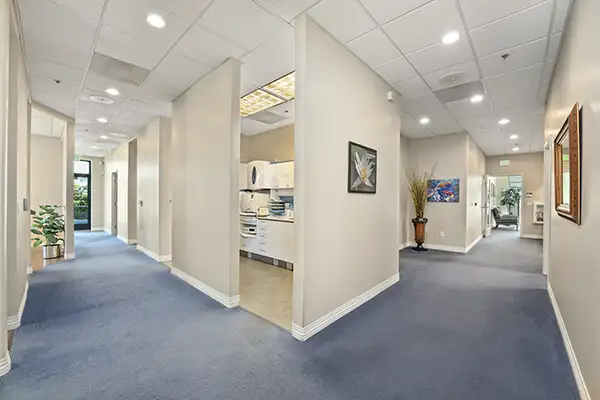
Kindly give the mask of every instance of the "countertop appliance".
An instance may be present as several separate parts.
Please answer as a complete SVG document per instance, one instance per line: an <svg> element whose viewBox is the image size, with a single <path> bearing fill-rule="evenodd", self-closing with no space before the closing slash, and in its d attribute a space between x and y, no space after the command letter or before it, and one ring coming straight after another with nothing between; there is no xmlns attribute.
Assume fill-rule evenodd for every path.
<svg viewBox="0 0 600 400"><path fill-rule="evenodd" d="M268 208L270 203L270 195L265 193L244 192L240 192L240 213L252 213L255 215L257 214L260 208Z"/></svg>

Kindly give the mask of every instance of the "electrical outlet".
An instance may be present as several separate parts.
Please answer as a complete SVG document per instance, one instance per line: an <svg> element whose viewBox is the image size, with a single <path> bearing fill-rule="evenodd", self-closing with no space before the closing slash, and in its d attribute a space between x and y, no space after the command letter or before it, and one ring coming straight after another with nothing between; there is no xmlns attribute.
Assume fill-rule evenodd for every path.
<svg viewBox="0 0 600 400"><path fill-rule="evenodd" d="M445 237L445 232L444 231L440 231L440 237Z"/></svg>

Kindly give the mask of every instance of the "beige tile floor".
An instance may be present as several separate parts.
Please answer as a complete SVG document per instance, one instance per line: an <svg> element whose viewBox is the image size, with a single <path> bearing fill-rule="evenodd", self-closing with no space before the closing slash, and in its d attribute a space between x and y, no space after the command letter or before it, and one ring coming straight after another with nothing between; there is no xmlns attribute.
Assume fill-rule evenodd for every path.
<svg viewBox="0 0 600 400"><path fill-rule="evenodd" d="M240 257L240 306L248 311L261 317L291 332L292 318L292 282L293 272L277 267L244 257Z"/></svg>

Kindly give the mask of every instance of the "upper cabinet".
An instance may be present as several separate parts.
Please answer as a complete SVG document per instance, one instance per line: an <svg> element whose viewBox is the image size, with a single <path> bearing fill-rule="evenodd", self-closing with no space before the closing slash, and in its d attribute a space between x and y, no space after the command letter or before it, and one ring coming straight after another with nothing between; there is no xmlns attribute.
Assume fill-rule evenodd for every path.
<svg viewBox="0 0 600 400"><path fill-rule="evenodd" d="M275 189L294 188L294 161L289 162L273 163L269 167L265 176L265 181L268 188Z"/></svg>

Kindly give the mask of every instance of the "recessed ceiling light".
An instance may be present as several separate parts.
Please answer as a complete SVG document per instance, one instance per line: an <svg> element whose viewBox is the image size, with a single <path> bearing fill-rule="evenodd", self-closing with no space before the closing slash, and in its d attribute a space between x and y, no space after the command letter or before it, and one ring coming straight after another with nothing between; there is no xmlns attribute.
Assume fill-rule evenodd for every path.
<svg viewBox="0 0 600 400"><path fill-rule="evenodd" d="M460 36L459 32L455 31L453 31L448 33L443 36L442 41L445 44L451 44L459 40Z"/></svg>
<svg viewBox="0 0 600 400"><path fill-rule="evenodd" d="M101 117L97 119L98 122L103 123L103 124L108 122L108 120L106 118L102 117Z"/></svg>
<svg viewBox="0 0 600 400"><path fill-rule="evenodd" d="M429 124L430 120L429 118L425 117L424 117L420 119L420 123L423 125L425 125Z"/></svg>
<svg viewBox="0 0 600 400"><path fill-rule="evenodd" d="M92 149L99 149L99 147L97 146L91 146Z"/></svg>
<svg viewBox="0 0 600 400"><path fill-rule="evenodd" d="M514 139L513 140L518 138L519 136L515 134L516 135L512 135L511 134L510 139Z"/></svg>
<svg viewBox="0 0 600 400"><path fill-rule="evenodd" d="M160 15L156 14L149 14L147 18L147 22L152 26L159 29L165 27L166 24L164 20Z"/></svg>
<svg viewBox="0 0 600 400"><path fill-rule="evenodd" d="M108 105L110 105L114 103L114 100L102 96L96 95L92 95L88 98L92 101L103 104Z"/></svg>
<svg viewBox="0 0 600 400"><path fill-rule="evenodd" d="M126 137L127 135L120 133L114 132L109 134L112 136L117 137Z"/></svg>
<svg viewBox="0 0 600 400"><path fill-rule="evenodd" d="M513 148L512 149L513 152L518 152L519 151L519 147L515 147Z"/></svg>
<svg viewBox="0 0 600 400"><path fill-rule="evenodd" d="M115 96L117 96L121 93L115 88L108 88L104 91L110 95Z"/></svg>
<svg viewBox="0 0 600 400"><path fill-rule="evenodd" d="M475 95L471 97L471 102L474 103L480 103L484 98L484 96L482 95Z"/></svg>
<svg viewBox="0 0 600 400"><path fill-rule="evenodd" d="M497 122L501 125L505 125L509 123L510 121L509 119L505 118L502 119L498 121L500 122Z"/></svg>
<svg viewBox="0 0 600 400"><path fill-rule="evenodd" d="M99 139L107 140L108 138L108 136L104 135L103 135L99 137L101 138Z"/></svg>

